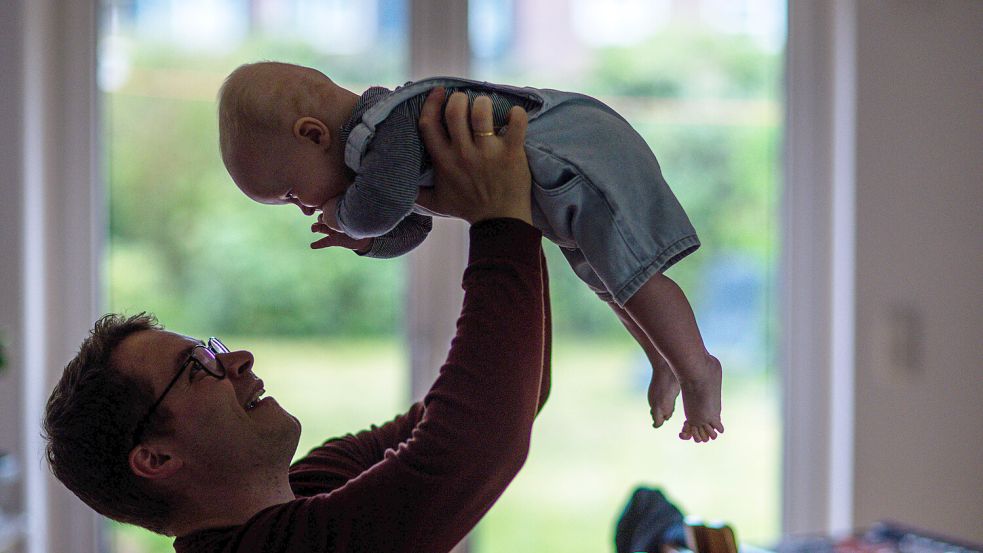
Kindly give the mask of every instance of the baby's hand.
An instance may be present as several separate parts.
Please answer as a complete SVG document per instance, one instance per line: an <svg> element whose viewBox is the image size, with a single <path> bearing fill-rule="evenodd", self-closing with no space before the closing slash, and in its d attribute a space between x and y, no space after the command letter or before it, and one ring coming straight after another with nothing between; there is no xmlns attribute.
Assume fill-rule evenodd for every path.
<svg viewBox="0 0 983 553"><path fill-rule="evenodd" d="M310 244L312 249L322 249L335 246L338 246L356 251L358 253L364 253L371 249L373 238L354 239L342 232L333 230L323 223L318 222L311 225L311 231L315 233L325 234L326 236Z"/></svg>
<svg viewBox="0 0 983 553"><path fill-rule="evenodd" d="M339 224L337 220L337 206L340 196L336 196L326 201L321 207L321 212L318 218L318 222L326 226L336 232L341 232Z"/></svg>

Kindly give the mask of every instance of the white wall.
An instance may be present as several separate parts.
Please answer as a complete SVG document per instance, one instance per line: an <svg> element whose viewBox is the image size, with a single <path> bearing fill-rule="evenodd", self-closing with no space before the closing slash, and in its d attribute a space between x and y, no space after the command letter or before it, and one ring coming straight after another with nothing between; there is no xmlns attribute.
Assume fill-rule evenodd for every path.
<svg viewBox="0 0 983 553"><path fill-rule="evenodd" d="M861 0L856 2L856 358L854 512L857 525L890 517L983 542L983 2L972 0L921 1ZM911 349L890 353L890 336Z"/></svg>

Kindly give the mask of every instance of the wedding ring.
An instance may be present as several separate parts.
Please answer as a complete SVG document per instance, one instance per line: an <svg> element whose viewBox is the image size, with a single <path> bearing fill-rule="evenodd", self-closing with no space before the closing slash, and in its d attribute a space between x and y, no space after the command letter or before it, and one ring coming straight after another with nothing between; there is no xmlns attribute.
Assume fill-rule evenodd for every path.
<svg viewBox="0 0 983 553"><path fill-rule="evenodd" d="M495 131L474 131L472 136L479 137L483 137L492 136L496 134Z"/></svg>

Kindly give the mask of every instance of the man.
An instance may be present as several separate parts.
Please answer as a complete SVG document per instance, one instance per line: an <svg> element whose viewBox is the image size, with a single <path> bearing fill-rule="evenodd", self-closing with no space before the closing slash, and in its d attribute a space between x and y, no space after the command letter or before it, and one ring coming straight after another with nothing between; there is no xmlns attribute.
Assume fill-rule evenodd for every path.
<svg viewBox="0 0 983 553"><path fill-rule="evenodd" d="M163 330L152 317L141 315L127 319L111 315L100 320L50 396L45 418L49 461L56 476L91 507L109 517L177 537L175 548L178 552L447 551L463 538L497 499L525 461L533 419L549 392L549 300L539 232L531 226L530 179L523 149L526 114L517 108L504 135L493 135L490 101L475 101L469 129L466 98L454 94L446 105L448 136L439 122L440 101L428 101L419 125L434 159L437 186L420 199L432 210L471 222L469 263L463 278L465 297L456 335L441 374L423 401L384 426L330 441L289 467L300 432L300 423L264 392L249 351L230 351L218 340L200 341ZM335 245L352 247L352 242L340 234Z"/></svg>

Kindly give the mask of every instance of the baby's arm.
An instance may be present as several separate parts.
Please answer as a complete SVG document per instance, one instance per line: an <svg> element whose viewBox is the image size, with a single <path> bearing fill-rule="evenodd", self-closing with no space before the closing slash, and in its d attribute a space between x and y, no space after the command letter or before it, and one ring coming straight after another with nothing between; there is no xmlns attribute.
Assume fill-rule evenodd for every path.
<svg viewBox="0 0 983 553"><path fill-rule="evenodd" d="M427 216L411 213L398 224L394 229L382 236L371 238L355 239L333 228L321 220L311 226L311 232L327 235L311 244L311 249L320 249L337 246L353 250L360 255L377 258L392 258L406 254L425 240L432 227L432 219Z"/></svg>
<svg viewBox="0 0 983 553"><path fill-rule="evenodd" d="M340 230L352 238L382 237L394 229L410 214L418 194L418 185L423 159L423 146L416 128L416 122L395 111L378 126L368 150L363 157L358 175L339 200L336 215Z"/></svg>
<svg viewBox="0 0 983 553"><path fill-rule="evenodd" d="M367 257L380 258L391 258L403 255L415 248L425 240L432 228L432 217L426 216L410 212L394 229L384 235L374 238L368 251L358 253Z"/></svg>

